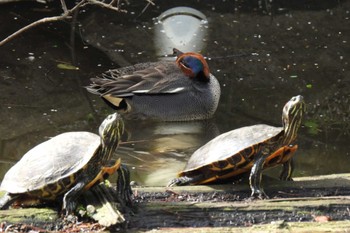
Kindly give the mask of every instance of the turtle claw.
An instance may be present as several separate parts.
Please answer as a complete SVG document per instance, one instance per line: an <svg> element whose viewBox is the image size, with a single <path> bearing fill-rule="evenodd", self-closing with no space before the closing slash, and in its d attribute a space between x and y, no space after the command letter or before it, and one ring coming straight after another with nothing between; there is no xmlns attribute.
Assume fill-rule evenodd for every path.
<svg viewBox="0 0 350 233"><path fill-rule="evenodd" d="M70 215L74 214L74 212L76 208L76 203L73 201L68 202L70 203L65 203L62 209L62 214L67 217Z"/></svg>
<svg viewBox="0 0 350 233"><path fill-rule="evenodd" d="M265 199L269 199L269 197L262 189L258 190L253 189L251 195L252 198L257 198L261 200Z"/></svg>
<svg viewBox="0 0 350 233"><path fill-rule="evenodd" d="M191 185L200 183L198 182L206 179L206 177L202 174L199 175L193 176L183 176L176 178L173 179L168 182L167 187L178 186Z"/></svg>
<svg viewBox="0 0 350 233"><path fill-rule="evenodd" d="M171 187L180 185L181 183L179 178L175 178L175 179L170 180L167 185L167 187Z"/></svg>
<svg viewBox="0 0 350 233"><path fill-rule="evenodd" d="M167 185L167 187L180 186L186 185L190 183L191 178L187 177L188 176L184 176L182 177L176 178L169 181Z"/></svg>

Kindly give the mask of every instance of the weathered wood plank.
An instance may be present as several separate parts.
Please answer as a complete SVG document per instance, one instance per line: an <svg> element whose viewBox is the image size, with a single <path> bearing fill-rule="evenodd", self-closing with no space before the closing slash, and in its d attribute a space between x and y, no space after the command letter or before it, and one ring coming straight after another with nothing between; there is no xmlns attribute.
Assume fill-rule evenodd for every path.
<svg viewBox="0 0 350 233"><path fill-rule="evenodd" d="M203 186L163 187L134 187L135 203L133 209L133 214L126 214L127 228L136 232L157 229L161 232L241 232L244 226L244 231L274 231L284 232L288 230L295 232L321 232L321 229L333 232L343 231L350 228L350 173L324 176L295 178L295 182L281 182L276 180L264 179L264 187L271 199L261 200L253 200L249 199L250 192L248 184L235 184ZM39 222L37 212L44 209L20 209L13 212L20 217L13 218L10 210L0 211L0 221L15 222L28 221L28 210L31 215L32 222ZM325 223L313 222L316 216L325 216L331 220ZM55 222L58 214L51 209L47 221Z"/></svg>
<svg viewBox="0 0 350 233"><path fill-rule="evenodd" d="M350 222L348 221L338 221L318 223L319 222L288 222L279 221L268 224L255 225L250 227L203 227L193 228L195 227L187 228L183 228L179 227L175 228L159 228L155 231L158 233L189 233L187 232L196 233L235 233L248 232L246 233L254 232L258 232L262 233L266 232L281 233L291 233L289 232L298 233L307 233L311 232L313 233L336 232L349 232ZM129 233L145 232L154 232L154 230L128 230Z"/></svg>
<svg viewBox="0 0 350 233"><path fill-rule="evenodd" d="M264 187L271 199L261 200L249 200L250 190L248 184L231 184L206 186L164 187L135 187L134 191L139 208L137 214L129 219L129 226L136 229L144 228L153 229L163 227L171 228L182 227L233 227L252 226L271 223L275 221L284 220L288 222L313 221L316 216L326 216L334 221L341 220L350 220L350 173L324 176L295 178L295 182L283 182L275 180L265 179ZM345 225L350 227L350 222L346 221Z"/></svg>
<svg viewBox="0 0 350 233"><path fill-rule="evenodd" d="M310 189L315 188L350 188L350 173L345 173L341 174L335 174L318 176L304 177L295 177L293 182L283 181L272 179L264 180L263 186L265 190L282 190L285 188L289 188L293 189L300 188ZM137 187L133 188L134 191L151 192L163 192L167 190L172 190L175 192L204 192L237 191L245 191L249 192L249 187L247 183L239 184L208 185L186 186L177 186L169 188L167 187Z"/></svg>
<svg viewBox="0 0 350 233"><path fill-rule="evenodd" d="M224 202L195 202L191 203L185 202L163 202L159 201L140 204L136 215L129 219L131 228L140 228L153 229L161 227L194 227L192 226L204 227L251 226L257 224L266 224L274 221L285 220L289 222L309 221L313 221L316 216L326 216L334 220L350 220L349 212L350 198L341 196L342 197L322 198L323 197L264 200ZM350 228L350 221L348 225Z"/></svg>

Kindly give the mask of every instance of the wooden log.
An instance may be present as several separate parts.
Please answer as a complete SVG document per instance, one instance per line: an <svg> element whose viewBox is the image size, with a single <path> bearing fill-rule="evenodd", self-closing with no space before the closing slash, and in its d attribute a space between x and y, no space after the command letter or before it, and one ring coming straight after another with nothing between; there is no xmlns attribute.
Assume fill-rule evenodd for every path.
<svg viewBox="0 0 350 233"><path fill-rule="evenodd" d="M163 229L164 231L183 232L241 232L243 226L247 230L257 227L261 230L268 231L282 227L276 225L280 221L289 228L306 232L317 232L317 229L328 228L332 231L350 228L350 221L345 221L333 226L333 221L344 220L350 220L350 174L337 174L324 176L295 178L295 182L286 182L275 180L265 179L264 187L271 199L259 200L249 199L250 191L248 184L233 184L218 185L173 187L169 188L161 187L135 187L134 190L136 202L139 206L137 214L129 219L129 228L134 229ZM319 223L320 219L327 220L329 222ZM237 227L237 231L230 228ZM194 226L199 227L193 230Z"/></svg>
<svg viewBox="0 0 350 233"><path fill-rule="evenodd" d="M307 233L311 232L313 233L338 232L348 232L350 225L348 221L337 221L321 223L313 222L298 222L300 223L292 222L288 222L278 221L268 224L264 224L247 227L194 227L184 228L180 227L172 228L168 228L162 227L157 229L156 231L152 230L147 231L141 230L137 230L133 229L127 231L130 233L142 232L144 233L148 232L167 233L189 233L187 232L196 233L237 233L246 232L244 233L256 232L263 233L261 232L286 233L291 233L289 232L298 233Z"/></svg>
<svg viewBox="0 0 350 233"><path fill-rule="evenodd" d="M299 177L293 178L293 182L286 181L282 181L274 179L267 177L263 180L263 184L264 188L267 192L270 190L282 190L285 188L297 189L330 188L350 188L350 173L344 173L342 174L336 174L316 176L306 177ZM175 192L211 192L230 191L241 192L239 191L249 192L249 187L247 182L238 184L208 185L186 186L177 186L169 188L165 187L137 187L133 188L134 191L151 192L163 192L167 190L172 190Z"/></svg>
<svg viewBox="0 0 350 233"><path fill-rule="evenodd" d="M350 174L325 175L324 176L295 178L295 182L283 182L264 178L264 189L271 198L262 200L253 200L249 198L250 192L249 187L246 183L242 184L232 184L204 186L162 187L134 187L134 205L132 209L133 213L124 215L127 225L128 232L150 231L156 229L160 232L239 232L243 229L248 231L272 231L285 232L289 231L298 232L320 232L324 230L331 232L337 232L350 228ZM26 209L15 210L18 216L23 216L23 218L10 218L9 210L0 211L0 222L20 222L28 219ZM30 209L32 216L32 222L38 222L36 212L43 209ZM57 213L53 210L50 215L54 223Z"/></svg>

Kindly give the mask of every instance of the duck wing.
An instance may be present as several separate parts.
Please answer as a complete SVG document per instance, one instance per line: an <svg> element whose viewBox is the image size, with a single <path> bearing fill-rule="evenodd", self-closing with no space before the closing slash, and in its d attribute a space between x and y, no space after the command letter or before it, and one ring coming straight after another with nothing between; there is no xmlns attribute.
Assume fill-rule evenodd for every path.
<svg viewBox="0 0 350 233"><path fill-rule="evenodd" d="M108 95L122 98L126 97L130 97L134 95L169 94L179 93L185 90L188 86L190 82L189 78L183 74L183 73L178 67L175 62L166 61L162 62L146 63L136 64L136 65L108 71L102 74L102 76L91 79L92 83L90 86L86 87L89 92L103 96Z"/></svg>

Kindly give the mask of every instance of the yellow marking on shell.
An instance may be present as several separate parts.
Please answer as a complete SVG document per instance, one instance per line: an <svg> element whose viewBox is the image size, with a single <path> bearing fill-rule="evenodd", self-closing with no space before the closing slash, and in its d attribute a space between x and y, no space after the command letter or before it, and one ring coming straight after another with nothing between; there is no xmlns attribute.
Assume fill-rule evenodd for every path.
<svg viewBox="0 0 350 233"><path fill-rule="evenodd" d="M62 190L62 187L58 182L55 186L56 188L52 190L51 190L53 194L57 194L58 193Z"/></svg>
<svg viewBox="0 0 350 233"><path fill-rule="evenodd" d="M212 182L217 180L217 177L215 176L211 177L206 179L207 180L200 181L197 183L195 184L204 184Z"/></svg>
<svg viewBox="0 0 350 233"><path fill-rule="evenodd" d="M44 187L40 189L41 195L43 198L50 197L51 195L51 193L45 190L46 186L44 186Z"/></svg>
<svg viewBox="0 0 350 233"><path fill-rule="evenodd" d="M233 177L250 171L253 166L253 162L254 161L250 162L246 165L245 166L235 170L231 171L231 172L221 176L218 175L216 178L217 179L225 179Z"/></svg>
<svg viewBox="0 0 350 233"><path fill-rule="evenodd" d="M75 181L76 179L75 174L72 174L72 175L61 180L55 183L46 185L40 189L39 188L38 192L33 192L30 194L29 195L33 196L37 196L41 198L48 199L54 199L59 195L65 190L69 188ZM69 184L66 186L63 182L64 179L69 179Z"/></svg>
<svg viewBox="0 0 350 233"><path fill-rule="evenodd" d="M299 146L295 145L292 147L286 146L279 149L270 155L266 160L264 168L270 168L288 161L292 156ZM217 180L218 179L225 179L233 177L243 173L249 172L253 166L254 162L252 161L245 166L241 168L234 170L231 172L221 176L217 175L200 183L206 183ZM282 155L279 161L272 164L269 164L269 160L270 161L280 155ZM289 151L287 154L287 150Z"/></svg>
<svg viewBox="0 0 350 233"><path fill-rule="evenodd" d="M267 168L273 167L277 165L282 164L286 162L291 158L298 147L297 145L292 146L292 147L288 146L282 147L280 148L269 156L266 160L265 164L264 169ZM199 182L196 184L204 184L209 183L215 181L219 179L225 179L233 177L250 171L253 166L254 162L255 161L252 161L240 168L235 169L228 173L223 175L216 175ZM281 156L278 161L271 164L269 164L269 162L279 156Z"/></svg>
<svg viewBox="0 0 350 233"><path fill-rule="evenodd" d="M200 184L204 184L209 183L215 181L219 179L225 179L233 177L246 172L250 171L253 165L253 162L250 162L245 166L241 168L235 169L228 173L224 175L216 175L199 182L197 183Z"/></svg>
<svg viewBox="0 0 350 233"><path fill-rule="evenodd" d="M240 163L233 164L229 163L226 159L225 161L216 162L212 163L212 165L210 169L210 170L215 171L219 171L226 170L232 168L233 168L240 164ZM233 157L240 156L241 158L240 162L241 161L244 160L244 157L239 154L238 156L238 154ZM223 163L224 162L228 163L224 167L220 166L220 163Z"/></svg>
<svg viewBox="0 0 350 233"><path fill-rule="evenodd" d="M95 184L98 182L102 182L103 180L104 175L107 174L111 175L115 173L116 170L118 170L121 164L121 159L119 158L113 166L109 167L102 167L100 171L93 180L88 183L84 188L84 190L88 190L89 189Z"/></svg>
<svg viewBox="0 0 350 233"><path fill-rule="evenodd" d="M227 166L223 167L221 167L219 166L219 162L214 162L210 168L210 170L215 171L219 171L231 169L235 169L235 168L239 169L240 166L245 163L250 161L249 158L253 159L253 155L255 154L257 150L255 146L251 146L253 147L248 148L241 152L234 155L226 159L227 163ZM249 154L246 154L249 148L250 149ZM237 158L240 157L240 159L239 160L235 159Z"/></svg>
<svg viewBox="0 0 350 233"><path fill-rule="evenodd" d="M76 178L75 174L73 174L69 176L70 185L74 183L75 183L76 179ZM85 168L87 166L84 166L84 170Z"/></svg>

